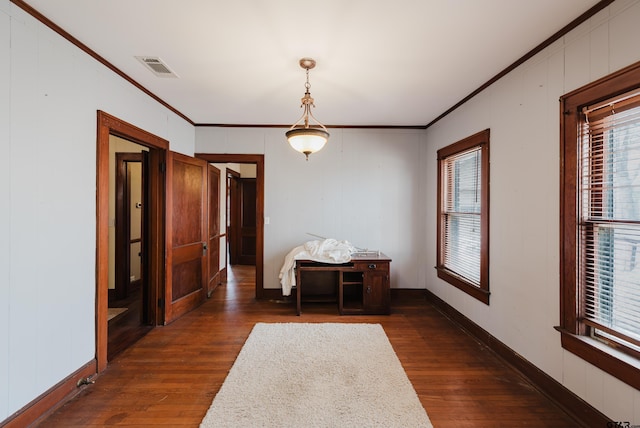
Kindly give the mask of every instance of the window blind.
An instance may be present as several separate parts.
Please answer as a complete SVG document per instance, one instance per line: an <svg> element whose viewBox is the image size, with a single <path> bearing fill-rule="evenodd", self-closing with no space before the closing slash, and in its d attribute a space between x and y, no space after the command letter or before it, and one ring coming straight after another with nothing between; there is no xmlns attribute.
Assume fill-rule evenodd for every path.
<svg viewBox="0 0 640 428"><path fill-rule="evenodd" d="M640 351L640 92L636 91L584 109L581 133L580 175L579 262L579 282L582 288L582 299L584 306L582 321L592 328L594 334Z"/></svg>
<svg viewBox="0 0 640 428"><path fill-rule="evenodd" d="M447 157L444 164L444 196L442 208L444 237L443 244L444 266L448 269L466 279L476 286L480 287L481 224L481 147L476 147L471 150Z"/></svg>

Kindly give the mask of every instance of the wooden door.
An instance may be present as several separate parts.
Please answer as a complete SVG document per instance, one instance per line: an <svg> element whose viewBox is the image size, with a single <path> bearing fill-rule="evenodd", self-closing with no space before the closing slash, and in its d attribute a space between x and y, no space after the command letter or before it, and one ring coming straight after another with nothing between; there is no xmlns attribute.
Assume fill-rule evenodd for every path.
<svg viewBox="0 0 640 428"><path fill-rule="evenodd" d="M116 152L115 155L116 168L115 173L115 217L116 235L115 237L114 288L109 290L109 303L126 298L129 293L130 277L131 217L131 211L130 206L131 194L131 172L129 168L131 162L141 162L141 157L140 153L126 153Z"/></svg>
<svg viewBox="0 0 640 428"><path fill-rule="evenodd" d="M207 176L207 162L170 151L167 161L167 265L165 295L165 324L169 323L202 303L206 297L207 283L207 206L206 202Z"/></svg>
<svg viewBox="0 0 640 428"><path fill-rule="evenodd" d="M229 264L233 265L239 263L240 246L239 243L240 207L241 207L239 195L239 191L240 187L239 182L240 178L240 174L227 168L227 237L229 257Z"/></svg>
<svg viewBox="0 0 640 428"><path fill-rule="evenodd" d="M158 245L157 237L153 238L153 227L154 223L151 219L154 212L152 205L154 198L151 197L152 175L149 167L150 163L150 159L159 157L153 150L141 152L142 158L142 204L141 209L142 221L140 235L140 251L142 298L142 322L149 325L154 325L159 324L157 318L157 301L158 303L157 289L151 286L152 282L150 279L154 274L152 267L152 256L153 250L150 244L155 240L154 245ZM158 165L163 162L157 162Z"/></svg>
<svg viewBox="0 0 640 428"><path fill-rule="evenodd" d="M141 261L144 243L143 238L143 226L145 222L144 211L147 205L142 203L146 195L144 190L146 167L146 151L140 152L121 152L115 153L116 159L115 194L115 222L116 226L115 247L115 288L109 291L109 301L120 300L128 297L133 288L137 288L143 281L144 266Z"/></svg>
<svg viewBox="0 0 640 428"><path fill-rule="evenodd" d="M220 282L220 236L221 232L220 221L220 170L212 165L208 165L208 281L207 294L209 297Z"/></svg>
<svg viewBox="0 0 640 428"><path fill-rule="evenodd" d="M256 208L256 178L241 178L239 181L239 190L240 214L238 244L238 264L247 265L256 265L256 227L257 223Z"/></svg>

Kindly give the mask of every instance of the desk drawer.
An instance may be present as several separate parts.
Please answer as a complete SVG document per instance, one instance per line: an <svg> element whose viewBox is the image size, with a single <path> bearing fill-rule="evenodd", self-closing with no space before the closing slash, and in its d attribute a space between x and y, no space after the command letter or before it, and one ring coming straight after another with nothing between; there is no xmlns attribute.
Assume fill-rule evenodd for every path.
<svg viewBox="0 0 640 428"><path fill-rule="evenodd" d="M364 272L371 271L389 271L389 262L385 261L357 261L359 262L354 262L353 267L353 271L360 271Z"/></svg>

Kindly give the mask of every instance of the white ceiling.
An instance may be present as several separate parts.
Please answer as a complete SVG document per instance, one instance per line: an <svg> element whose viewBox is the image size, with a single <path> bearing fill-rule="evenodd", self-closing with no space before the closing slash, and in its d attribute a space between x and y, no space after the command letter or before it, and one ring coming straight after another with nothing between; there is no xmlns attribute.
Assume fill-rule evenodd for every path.
<svg viewBox="0 0 640 428"><path fill-rule="evenodd" d="M143 86L196 123L263 125L293 124L301 114L300 99L304 92L305 72L297 63L300 58L307 56L317 60L317 67L310 71L311 94L315 99L314 115L326 125L351 125L424 126L597 3L593 0L328 0L316 2L284 0L25 0L28 4ZM176 79L158 78L136 60L135 56L158 56L180 77Z"/></svg>

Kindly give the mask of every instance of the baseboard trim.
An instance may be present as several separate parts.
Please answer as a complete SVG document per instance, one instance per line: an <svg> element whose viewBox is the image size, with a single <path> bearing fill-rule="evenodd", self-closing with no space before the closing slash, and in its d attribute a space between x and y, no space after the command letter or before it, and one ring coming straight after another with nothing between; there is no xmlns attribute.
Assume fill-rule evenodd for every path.
<svg viewBox="0 0 640 428"><path fill-rule="evenodd" d="M63 380L45 392L5 420L0 423L0 427L13 428L22 428L31 426L47 417L84 389L86 385L77 386L82 380L90 378L97 373L97 364L96 360L92 360L80 368Z"/></svg>
<svg viewBox="0 0 640 428"><path fill-rule="evenodd" d="M427 289L425 298L438 310L482 343L531 382L533 386L551 400L583 427L607 427L612 421L603 414L551 377L486 331L440 298Z"/></svg>
<svg viewBox="0 0 640 428"><path fill-rule="evenodd" d="M403 301L403 305L407 302L417 302L426 300L424 289L399 289L391 288L390 291L393 310L393 301ZM291 291L291 296L283 296L281 288L273 289L264 289L260 300L269 300L284 303L290 302L295 305L297 289L294 287Z"/></svg>
<svg viewBox="0 0 640 428"><path fill-rule="evenodd" d="M219 275L220 273L219 283L222 284L226 283L227 281L227 277L228 273L226 265L225 267L220 270Z"/></svg>
<svg viewBox="0 0 640 428"><path fill-rule="evenodd" d="M417 302L426 300L424 289L395 288L391 288L390 291L392 301L401 301L404 303L409 301L413 302Z"/></svg>
<svg viewBox="0 0 640 428"><path fill-rule="evenodd" d="M276 300L274 301L287 300L283 297L282 290L279 288L275 289L264 289L259 300Z"/></svg>
<svg viewBox="0 0 640 428"><path fill-rule="evenodd" d="M397 299L405 301L414 301L425 300L424 289L401 289L391 288L390 290L392 302ZM261 300L266 300L289 301L295 302L297 289L294 287L291 291L291 296L283 296L281 288L273 289L264 289Z"/></svg>

